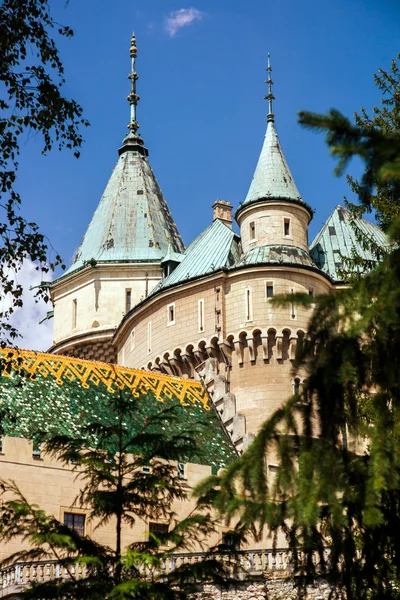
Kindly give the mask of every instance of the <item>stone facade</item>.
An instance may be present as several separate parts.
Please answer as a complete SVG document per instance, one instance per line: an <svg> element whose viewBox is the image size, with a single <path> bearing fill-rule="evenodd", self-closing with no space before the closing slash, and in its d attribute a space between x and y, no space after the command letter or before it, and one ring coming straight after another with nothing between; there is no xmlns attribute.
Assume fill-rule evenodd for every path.
<svg viewBox="0 0 400 600"><path fill-rule="evenodd" d="M184 377L204 376L204 364L210 357L214 359L212 372L206 376L208 388L219 408L224 395L229 393L234 395L234 412L238 417L239 430L233 436L239 443L238 448L243 449L243 434L255 434L263 422L293 391L295 385L292 370L298 339L306 333L311 309L290 305L282 308L272 307L267 294L267 285L272 285L274 294L289 294L293 291L318 295L332 290L330 282L317 271L298 268L261 266L256 269L240 269L206 278L162 292L150 298L129 314L115 336L113 342L118 351L118 363L131 367L139 367ZM229 411L222 415L230 430L234 426ZM173 307L173 319L171 323L170 307ZM241 422L239 416L245 417Z"/></svg>
<svg viewBox="0 0 400 600"><path fill-rule="evenodd" d="M65 512L87 515L87 511L75 505L74 501L80 491L80 480L76 478L76 472L50 456L34 454L32 441L10 437L5 437L2 442L2 450L0 454L0 468L2 478L15 481L22 492L31 504L36 504L47 513L54 516L63 522ZM115 525L113 521L96 529L96 522L86 521L84 533L89 535L96 541L102 544L113 546L115 541ZM191 488L211 474L211 467L188 463L185 466L185 485ZM123 547L131 543L145 540L148 535L148 524L138 518L134 526L123 530ZM184 519L195 506L195 500L189 500L185 502L175 502L173 509L178 519ZM0 546L0 561L15 552L27 548L27 544L15 540L4 546ZM218 533L210 541L218 544Z"/></svg>
<svg viewBox="0 0 400 600"><path fill-rule="evenodd" d="M96 358L96 350L101 350L96 360L107 360L112 356L115 362L115 353L102 349L99 342L109 342L115 329L125 314L136 304L142 300L150 293L161 277L161 268L159 264L133 265L89 265L83 269L58 280L52 287L52 296L54 307L54 332L52 352L76 356ZM96 349L91 352L86 348L88 343L94 344Z"/></svg>
<svg viewBox="0 0 400 600"><path fill-rule="evenodd" d="M244 254L252 248L275 244L298 247L308 252L308 226L311 219L310 213L304 206L286 203L282 201L267 201L255 204L243 205L237 212L237 220L240 227L242 248Z"/></svg>

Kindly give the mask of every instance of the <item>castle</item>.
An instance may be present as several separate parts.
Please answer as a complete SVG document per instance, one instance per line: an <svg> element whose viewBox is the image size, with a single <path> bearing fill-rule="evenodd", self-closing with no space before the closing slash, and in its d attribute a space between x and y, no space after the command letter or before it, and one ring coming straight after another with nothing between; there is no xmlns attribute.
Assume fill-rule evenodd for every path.
<svg viewBox="0 0 400 600"><path fill-rule="evenodd" d="M232 230L232 205L220 199L213 203L213 222L185 249L178 231L148 160L148 151L138 131L137 104L136 41L133 36L130 52L132 62L129 133L122 142L117 163L71 267L51 285L54 307L54 343L51 353L103 361L175 376L204 380L238 451L244 449L262 423L292 392L300 383L291 373L297 342L307 329L309 310L295 305L281 309L271 307L270 300L274 295L301 292L316 295L333 291L342 284L338 274L343 256L349 256L357 242L346 210L337 206L310 247L308 240L308 227L314 211L301 197L284 156L275 127L271 70L268 56L268 101L267 130L259 159L246 197L236 210L235 217L240 229L240 237ZM381 244L385 238L378 228L366 221L359 224Z"/></svg>
<svg viewBox="0 0 400 600"><path fill-rule="evenodd" d="M278 308L270 302L275 295L302 292L314 296L329 293L344 285L340 275L344 257L350 257L353 248L367 259L373 259L358 243L348 211L337 205L310 246L308 239L308 227L314 211L301 197L286 161L275 129L271 69L268 58L268 110L266 135L248 192L234 214L241 234L233 232L232 204L224 200L214 201L212 222L186 249L150 165L146 146L138 132L137 103L136 40L133 36L130 49L131 65L130 119L129 132L118 151L118 161L71 267L50 285L54 309L54 343L47 354L21 351L18 370L3 375L0 391L0 404L6 404L11 416L4 426L5 435L0 450L1 475L13 478L34 501L66 523L90 533L82 507L71 507L77 491L73 472L40 453L36 431L71 431L117 389L130 389L141 397L142 411L157 410L157 402L178 401L182 407L181 429L205 412L208 422L199 434L207 451L201 463L178 466L190 486L229 463L248 446L262 423L301 385L301 374L293 379L292 369L297 343L306 332L311 309L294 304ZM380 245L387 243L384 234L374 225L360 218L356 225ZM144 539L151 524L144 523L128 534L126 542ZM175 513L184 517L192 507L178 506ZM20 378L20 369L30 377Z"/></svg>

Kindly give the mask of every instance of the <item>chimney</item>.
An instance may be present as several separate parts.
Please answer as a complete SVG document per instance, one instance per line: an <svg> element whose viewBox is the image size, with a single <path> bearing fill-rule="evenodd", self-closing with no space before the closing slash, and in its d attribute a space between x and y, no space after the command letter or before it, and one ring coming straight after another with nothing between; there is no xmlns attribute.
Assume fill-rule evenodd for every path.
<svg viewBox="0 0 400 600"><path fill-rule="evenodd" d="M213 222L217 219L221 220L225 225L232 229L232 207L231 203L223 200L217 199L214 203L212 207L214 212L213 217Z"/></svg>

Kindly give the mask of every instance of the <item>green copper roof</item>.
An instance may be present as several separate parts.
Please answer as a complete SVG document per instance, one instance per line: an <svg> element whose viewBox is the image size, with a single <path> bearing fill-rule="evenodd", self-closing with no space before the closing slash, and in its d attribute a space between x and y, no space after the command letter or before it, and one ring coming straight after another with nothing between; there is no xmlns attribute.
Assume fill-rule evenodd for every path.
<svg viewBox="0 0 400 600"><path fill-rule="evenodd" d="M284 156L280 144L273 121L269 120L263 145L253 178L247 195L245 201L242 206L263 198L278 199L287 199L295 201L301 201L301 197Z"/></svg>
<svg viewBox="0 0 400 600"><path fill-rule="evenodd" d="M357 238L355 231L351 224L351 216L349 211L339 205L337 205L313 241L310 247L310 253L312 258L319 268L329 275L334 281L340 281L341 278L338 272L343 266L343 261L342 257L351 258L353 250L360 256L367 260L376 260L372 253L363 249ZM382 247L389 246L388 237L375 225L364 219L354 219L356 227L364 234L370 237L374 243Z"/></svg>
<svg viewBox="0 0 400 600"><path fill-rule="evenodd" d="M247 265L262 264L269 263L267 264L303 265L311 267L315 267L315 266L308 253L304 250L293 246L279 245L267 245L269 246L256 247L251 249L243 255L241 259L235 265L235 267L242 267Z"/></svg>
<svg viewBox="0 0 400 600"><path fill-rule="evenodd" d="M239 258L238 237L233 231L220 220L216 219L213 223L196 238L189 246L184 254L184 258L172 273L155 287L152 294L160 290L173 285L229 267Z"/></svg>
<svg viewBox="0 0 400 600"><path fill-rule="evenodd" d="M231 441L201 384L193 381L97 362L35 352L0 349L1 366L0 405L4 435L41 441L44 434L64 434L80 436L83 427L95 421L103 421L108 424L110 417L109 401L122 392L132 398L132 412L125 416L134 433L142 427L147 417L158 414L160 410L175 406L181 419L167 423L172 435L184 432L189 428L196 430L201 438L201 448L195 458L191 457L190 462L211 466L214 472L234 460L237 456Z"/></svg>
<svg viewBox="0 0 400 600"><path fill-rule="evenodd" d="M183 252L184 246L145 153L138 151L138 147L128 145L126 138L124 147L80 247L67 274L71 273L93 259L98 262L119 261L143 261L147 262L160 261L166 253L169 245L177 252Z"/></svg>

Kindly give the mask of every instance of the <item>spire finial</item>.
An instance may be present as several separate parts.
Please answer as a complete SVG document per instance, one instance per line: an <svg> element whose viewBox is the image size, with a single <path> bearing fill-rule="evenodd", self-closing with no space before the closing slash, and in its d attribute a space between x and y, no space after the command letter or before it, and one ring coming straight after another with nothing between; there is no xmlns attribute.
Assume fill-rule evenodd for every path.
<svg viewBox="0 0 400 600"><path fill-rule="evenodd" d="M137 55L137 51L135 34L133 32L131 40L130 54L131 60L131 73L127 76L131 81L131 91L127 98L130 104L130 121L128 127L131 133L135 135L139 127L138 123L136 119L136 110L137 104L140 99L136 92L136 82L138 78L135 67L135 63Z"/></svg>
<svg viewBox="0 0 400 600"><path fill-rule="evenodd" d="M268 109L267 122L274 122L274 116L273 111L272 102L275 98L272 91L272 87L273 83L271 73L272 73L272 69L270 61L270 53L268 53L268 65L266 70L268 74L268 78L266 82L268 86L268 95L263 98L268 100Z"/></svg>

